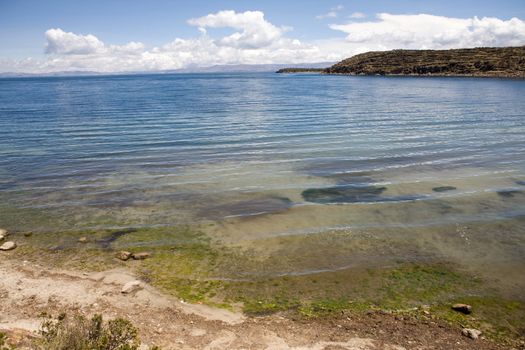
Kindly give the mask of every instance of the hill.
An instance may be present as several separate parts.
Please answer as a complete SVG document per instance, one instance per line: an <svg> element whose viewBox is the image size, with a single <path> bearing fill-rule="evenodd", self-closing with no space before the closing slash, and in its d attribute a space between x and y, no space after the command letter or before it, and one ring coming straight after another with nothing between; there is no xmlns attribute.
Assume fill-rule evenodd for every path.
<svg viewBox="0 0 525 350"><path fill-rule="evenodd" d="M519 47L491 48L456 49L446 50L397 50L378 52L369 52L357 55L342 61L324 70L326 74L374 75L421 75L444 76L506 77L525 78L525 46Z"/></svg>

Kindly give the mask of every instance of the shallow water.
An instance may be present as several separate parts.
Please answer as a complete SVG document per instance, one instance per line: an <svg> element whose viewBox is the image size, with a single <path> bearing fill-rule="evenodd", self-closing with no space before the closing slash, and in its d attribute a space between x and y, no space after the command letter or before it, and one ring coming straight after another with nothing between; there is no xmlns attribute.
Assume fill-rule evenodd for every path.
<svg viewBox="0 0 525 350"><path fill-rule="evenodd" d="M308 236L325 232L359 232L388 240L400 237L398 253L384 251L384 256L412 258L421 256L457 260L468 266L479 263L479 255L491 252L491 262L503 260L515 269L525 267L525 80L450 78L401 78L260 74L193 74L101 77L0 79L0 129L3 135L0 150L0 226L43 233L59 229L114 228L216 222L207 232L219 240L246 247L264 246L269 253L284 245L278 237L301 237L300 249L307 252ZM274 269L278 274L340 268L361 260L334 249L333 259L325 260L313 253L308 261L302 258ZM463 255L457 252L464 239L458 232L465 226L476 239L475 250ZM332 244L344 245L349 235Z"/></svg>

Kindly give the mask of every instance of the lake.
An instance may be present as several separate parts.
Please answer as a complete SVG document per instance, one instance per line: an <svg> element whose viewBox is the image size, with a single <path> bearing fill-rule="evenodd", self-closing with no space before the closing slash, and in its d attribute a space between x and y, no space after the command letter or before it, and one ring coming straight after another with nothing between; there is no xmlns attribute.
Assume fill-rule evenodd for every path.
<svg viewBox="0 0 525 350"><path fill-rule="evenodd" d="M304 74L242 73L236 74L200 74L22 78L0 79L0 227L43 234L58 230L201 225L208 236L230 245L282 258L264 274L303 274L402 261L450 260L465 268L499 280L511 290L525 288L522 272L525 267L525 80L458 78L357 77Z"/></svg>

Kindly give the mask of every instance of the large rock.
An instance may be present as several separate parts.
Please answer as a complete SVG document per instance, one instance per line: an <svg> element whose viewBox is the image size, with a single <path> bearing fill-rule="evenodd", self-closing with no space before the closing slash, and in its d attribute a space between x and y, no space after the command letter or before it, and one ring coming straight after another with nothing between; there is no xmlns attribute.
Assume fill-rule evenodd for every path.
<svg viewBox="0 0 525 350"><path fill-rule="evenodd" d="M15 242L11 241L7 241L0 246L0 250L5 251L12 250L16 248L17 246Z"/></svg>
<svg viewBox="0 0 525 350"><path fill-rule="evenodd" d="M473 329L465 328L463 329L462 330L462 335L463 335L472 339L478 339L482 332L476 329Z"/></svg>
<svg viewBox="0 0 525 350"><path fill-rule="evenodd" d="M121 292L124 294L127 294L132 293L139 290L143 288L141 282L137 280L135 280L133 281L127 282L122 288Z"/></svg>
<svg viewBox="0 0 525 350"><path fill-rule="evenodd" d="M132 254L132 258L136 260L143 260L150 257L151 255L151 253L147 252L137 252L139 253L134 253Z"/></svg>
<svg viewBox="0 0 525 350"><path fill-rule="evenodd" d="M452 304L452 309L459 312L466 314L470 314L472 312L472 308L471 306L467 304L458 303L453 305Z"/></svg>

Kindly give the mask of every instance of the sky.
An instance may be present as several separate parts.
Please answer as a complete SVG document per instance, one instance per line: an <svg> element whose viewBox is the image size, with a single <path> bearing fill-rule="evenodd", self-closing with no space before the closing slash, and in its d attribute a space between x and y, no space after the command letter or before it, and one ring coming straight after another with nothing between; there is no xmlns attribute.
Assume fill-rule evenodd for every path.
<svg viewBox="0 0 525 350"><path fill-rule="evenodd" d="M165 70L221 64L249 64L335 62L365 51L399 49L440 49L488 46L514 46L525 45L525 0L344 0L339 1L283 0L254 1L212 0L93 0L87 1L65 0L0 0L0 72L39 73L63 71L85 71L116 72Z"/></svg>

